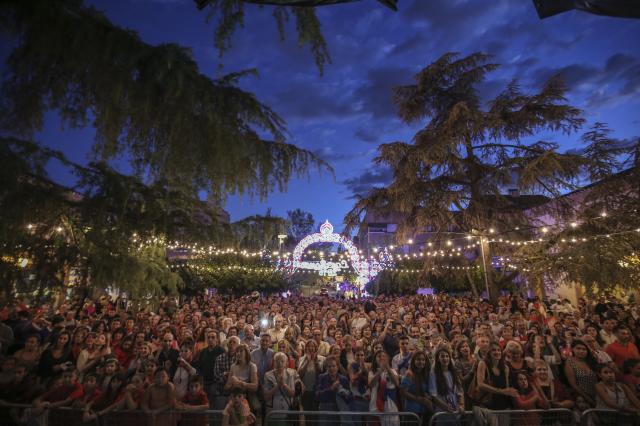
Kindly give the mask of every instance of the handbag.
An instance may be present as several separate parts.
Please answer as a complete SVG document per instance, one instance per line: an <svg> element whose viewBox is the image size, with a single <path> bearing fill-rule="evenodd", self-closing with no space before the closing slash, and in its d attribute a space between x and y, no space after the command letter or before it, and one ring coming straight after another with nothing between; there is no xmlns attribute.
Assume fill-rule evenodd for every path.
<svg viewBox="0 0 640 426"><path fill-rule="evenodd" d="M479 387L477 377L477 366L467 390L467 393L471 399L475 404L484 405L488 404L491 399L491 394L484 390ZM489 375L487 369L485 380L489 383Z"/></svg>

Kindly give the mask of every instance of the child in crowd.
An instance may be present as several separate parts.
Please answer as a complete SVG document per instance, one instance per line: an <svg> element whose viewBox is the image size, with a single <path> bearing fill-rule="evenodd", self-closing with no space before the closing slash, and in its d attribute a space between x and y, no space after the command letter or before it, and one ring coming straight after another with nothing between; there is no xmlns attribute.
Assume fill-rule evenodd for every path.
<svg viewBox="0 0 640 426"><path fill-rule="evenodd" d="M254 424L255 418L251 412L248 401L246 399L243 392L239 388L235 388L231 391L231 395L229 400L223 411L223 417L222 426L248 426Z"/></svg>
<svg viewBox="0 0 640 426"><path fill-rule="evenodd" d="M640 401L629 387L622 383L616 381L615 371L609 365L601 365L598 374L600 382L596 384L596 409L611 409L626 412L636 413L640 412Z"/></svg>

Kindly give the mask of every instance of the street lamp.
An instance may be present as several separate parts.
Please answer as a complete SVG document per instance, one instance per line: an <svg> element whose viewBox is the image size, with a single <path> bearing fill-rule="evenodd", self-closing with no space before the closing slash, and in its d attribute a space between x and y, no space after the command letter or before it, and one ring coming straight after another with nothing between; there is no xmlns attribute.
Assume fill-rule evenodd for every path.
<svg viewBox="0 0 640 426"><path fill-rule="evenodd" d="M279 234L277 237L279 241L279 251L282 252L282 248L284 241L287 237L287 235L285 234Z"/></svg>

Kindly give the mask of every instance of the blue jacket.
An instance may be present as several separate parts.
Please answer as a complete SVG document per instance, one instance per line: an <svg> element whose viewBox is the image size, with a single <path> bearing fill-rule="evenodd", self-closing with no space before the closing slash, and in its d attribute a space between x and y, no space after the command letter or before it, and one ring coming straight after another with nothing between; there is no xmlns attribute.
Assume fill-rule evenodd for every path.
<svg viewBox="0 0 640 426"><path fill-rule="evenodd" d="M315 393L319 403L335 403L338 392L331 389L333 382L330 377L329 373L324 373L319 375L315 388ZM348 403L351 399L351 395L349 382L346 376L338 374L338 379L341 386L338 391L342 391L341 394Z"/></svg>

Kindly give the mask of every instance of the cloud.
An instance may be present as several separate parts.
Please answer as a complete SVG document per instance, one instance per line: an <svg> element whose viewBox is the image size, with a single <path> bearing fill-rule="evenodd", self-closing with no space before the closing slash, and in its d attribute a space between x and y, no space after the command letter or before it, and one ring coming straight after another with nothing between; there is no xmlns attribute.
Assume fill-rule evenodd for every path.
<svg viewBox="0 0 640 426"><path fill-rule="evenodd" d="M330 163L338 162L343 161L348 161L361 156L358 154L352 154L341 152L336 152L334 148L330 146L325 146L315 150L312 152L317 156Z"/></svg>
<svg viewBox="0 0 640 426"><path fill-rule="evenodd" d="M614 103L618 103L625 99L637 97L640 93L640 57L633 56L621 53L615 53L607 58L602 65L592 64L572 64L560 67L541 67L532 72L533 85L539 87L550 77L557 74L561 75L565 80L571 93L585 96L587 107L600 107Z"/></svg>
<svg viewBox="0 0 640 426"><path fill-rule="evenodd" d="M370 114L375 119L388 119L397 116L397 111L393 102L392 95L392 91L395 86L410 84L413 82L412 76L418 71L415 68L393 66L395 67L382 67L368 70L366 81L354 91L353 98L357 103L359 111Z"/></svg>
<svg viewBox="0 0 640 426"><path fill-rule="evenodd" d="M374 132L372 129L360 127L358 128L357 128L354 134L356 138L368 143L374 143L378 142L378 140L379 134Z"/></svg>
<svg viewBox="0 0 640 426"><path fill-rule="evenodd" d="M358 196L364 196L373 188L385 186L392 182L393 176L392 170L386 167L379 167L368 169L365 172L358 176L346 179L341 182L350 191L351 195L349 198L355 198Z"/></svg>

